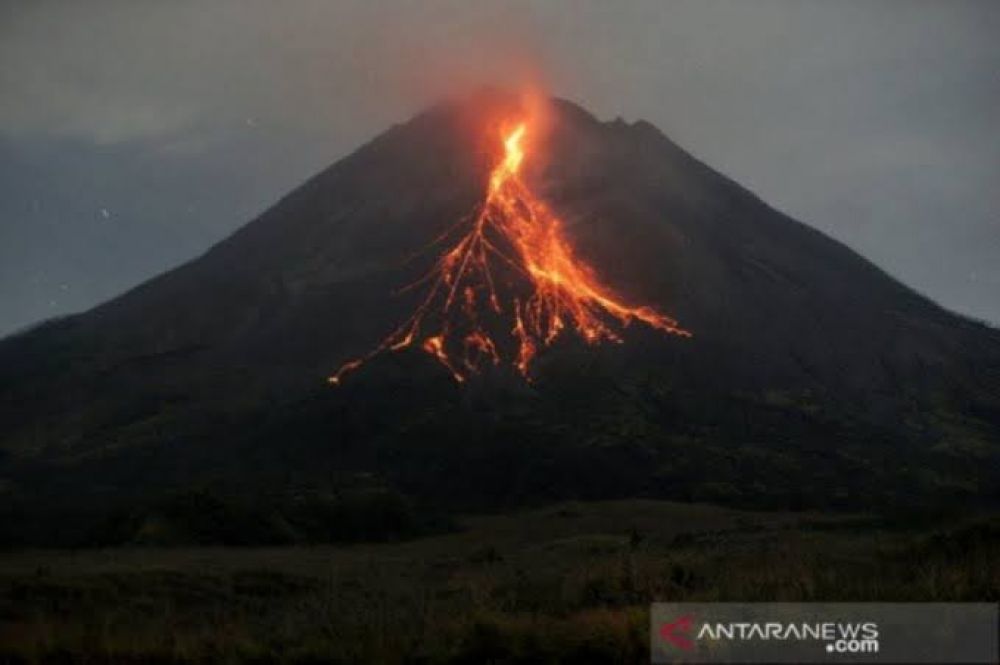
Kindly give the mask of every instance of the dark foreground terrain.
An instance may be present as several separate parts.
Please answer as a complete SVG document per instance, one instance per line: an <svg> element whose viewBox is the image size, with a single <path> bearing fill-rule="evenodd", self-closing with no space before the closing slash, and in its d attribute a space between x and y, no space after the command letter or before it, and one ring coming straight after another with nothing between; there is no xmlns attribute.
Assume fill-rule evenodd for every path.
<svg viewBox="0 0 1000 665"><path fill-rule="evenodd" d="M832 517L809 513L764 513L650 500L561 504L520 514L467 518L455 532L404 542L336 547L227 548L10 551L0 555L0 663L95 662L335 662L440 663L523 662L648 662L647 605L651 600L1000 600L1000 520L991 515L880 518L862 515Z"/></svg>

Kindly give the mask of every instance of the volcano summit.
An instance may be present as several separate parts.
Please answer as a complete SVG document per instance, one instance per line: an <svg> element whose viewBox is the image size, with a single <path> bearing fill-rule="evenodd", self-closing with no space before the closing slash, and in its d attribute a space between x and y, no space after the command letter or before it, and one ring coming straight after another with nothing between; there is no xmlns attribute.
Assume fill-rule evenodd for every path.
<svg viewBox="0 0 1000 665"><path fill-rule="evenodd" d="M320 173L204 255L94 309L0 341L0 487L8 525L40 524L32 535L11 527L10 540L46 540L45 515L77 515L81 533L117 510L196 486L268 500L375 486L448 511L489 508L562 498L644 496L770 506L863 507L995 501L1000 493L1000 332L942 309L834 240L782 214L688 154L647 122L600 121L568 101L550 100L541 121L513 95L490 92L437 106L386 132Z"/></svg>
<svg viewBox="0 0 1000 665"><path fill-rule="evenodd" d="M635 319L664 332L690 337L690 333L679 327L676 321L648 307L630 307L618 301L596 277L591 267L577 259L558 218L521 182L520 171L524 156L522 142L528 125L521 121L505 134L503 157L491 172L482 205L457 227L464 233L455 245L441 255L432 272L417 281L431 283L426 296L411 317L365 358L386 350L399 351L413 346L429 313L436 308L443 319L436 334L426 336L421 347L441 362L458 382L465 382L465 372L476 372L484 360L498 366L501 362L500 348L483 322L484 311L498 318L508 313L507 327L516 347L514 366L525 378L538 348L552 344L569 325L587 342L593 344L605 340L620 342L622 338L606 323L609 318L625 326ZM358 368L365 359L349 360L329 381L338 385L344 373ZM527 281L527 288L505 299L503 292L512 281ZM459 326L446 317L454 311L459 311ZM459 346L460 363L448 346ZM451 234L447 231L440 240L447 240Z"/></svg>

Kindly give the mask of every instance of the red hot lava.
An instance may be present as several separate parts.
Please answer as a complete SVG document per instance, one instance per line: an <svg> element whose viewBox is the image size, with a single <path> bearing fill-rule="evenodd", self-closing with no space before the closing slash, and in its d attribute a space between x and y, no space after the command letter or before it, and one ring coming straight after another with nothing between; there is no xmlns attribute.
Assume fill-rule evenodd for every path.
<svg viewBox="0 0 1000 665"><path fill-rule="evenodd" d="M526 185L519 174L525 158L523 141L529 127L523 121L503 137L503 157L491 172L485 198L461 226L466 233L438 258L430 272L410 287L426 286L426 294L411 316L367 355L345 363L328 381L335 384L376 354L418 346L445 366L457 382L462 382L486 365L510 364L524 377L530 380L530 366L537 354L564 333L571 330L592 346L603 341L622 342L620 330L635 320L666 333L690 338L691 333L680 327L677 321L648 306L627 306L600 281L592 267L575 255L559 219ZM522 289L501 289L502 276L521 276ZM492 331L505 329L509 332L500 339Z"/></svg>

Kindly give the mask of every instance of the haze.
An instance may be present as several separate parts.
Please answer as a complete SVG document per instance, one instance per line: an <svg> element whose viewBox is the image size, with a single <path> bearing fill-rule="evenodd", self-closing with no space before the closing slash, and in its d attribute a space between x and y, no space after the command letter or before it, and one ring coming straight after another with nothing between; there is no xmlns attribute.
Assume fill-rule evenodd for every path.
<svg viewBox="0 0 1000 665"><path fill-rule="evenodd" d="M951 309L998 324L1000 317L1000 24L1000 4L993 2L648 2L552 2L173 2L7 3L0 10L0 335L52 316L85 309L202 252L318 170L438 99L484 83L518 86L530 81L582 105L603 118L648 119L705 162L735 179L776 207L850 245L895 276Z"/></svg>

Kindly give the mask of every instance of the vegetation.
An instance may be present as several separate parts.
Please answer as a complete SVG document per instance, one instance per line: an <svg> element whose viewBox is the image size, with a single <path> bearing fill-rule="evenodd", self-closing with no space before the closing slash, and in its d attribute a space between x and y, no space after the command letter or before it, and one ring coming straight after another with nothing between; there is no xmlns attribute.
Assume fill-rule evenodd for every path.
<svg viewBox="0 0 1000 665"><path fill-rule="evenodd" d="M372 488L338 493L298 493L293 495L250 500L244 497L220 495L207 490L182 491L146 505L116 513L90 536L89 543L105 545L227 545L232 546L324 543L374 542L409 538L447 528L449 523L443 518L429 518L417 512L408 500L400 494L383 489Z"/></svg>
<svg viewBox="0 0 1000 665"><path fill-rule="evenodd" d="M835 517L801 513L753 513L706 506L643 501L562 504L528 512L466 519L461 530L407 542L329 547L222 548L11 551L0 556L0 663L78 662L235 662L531 663L648 662L648 603L654 600L993 600L1000 600L1000 521L989 517L967 518L962 524L893 520L862 515Z"/></svg>

